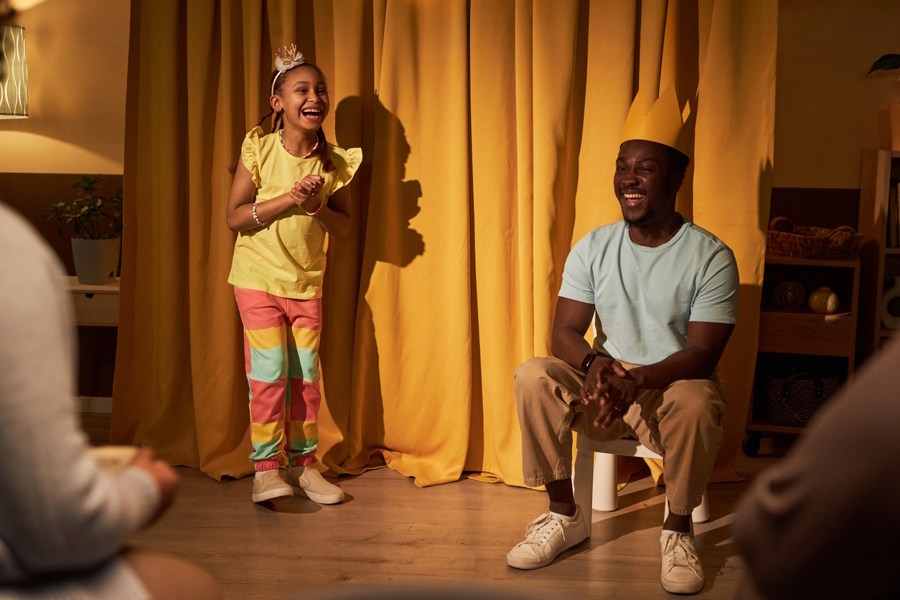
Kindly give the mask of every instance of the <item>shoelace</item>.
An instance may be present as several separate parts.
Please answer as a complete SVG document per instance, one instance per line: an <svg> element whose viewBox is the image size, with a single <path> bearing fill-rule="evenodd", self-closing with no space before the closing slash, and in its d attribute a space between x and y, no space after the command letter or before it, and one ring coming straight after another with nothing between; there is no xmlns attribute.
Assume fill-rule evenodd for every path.
<svg viewBox="0 0 900 600"><path fill-rule="evenodd" d="M688 535L673 534L668 536L665 542L664 552L669 562L668 571L677 566L686 567L697 573L696 565L699 563L699 557L695 549L691 543Z"/></svg>
<svg viewBox="0 0 900 600"><path fill-rule="evenodd" d="M553 518L552 514L548 512L540 516L527 525L526 530L526 540L520 543L519 545L530 543L537 543L542 544L559 528L562 532L564 542L565 540L565 528L560 524L558 520Z"/></svg>

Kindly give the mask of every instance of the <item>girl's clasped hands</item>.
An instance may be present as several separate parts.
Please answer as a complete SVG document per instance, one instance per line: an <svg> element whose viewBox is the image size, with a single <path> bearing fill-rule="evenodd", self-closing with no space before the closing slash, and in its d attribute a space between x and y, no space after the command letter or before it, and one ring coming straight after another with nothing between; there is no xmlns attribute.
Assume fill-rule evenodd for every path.
<svg viewBox="0 0 900 600"><path fill-rule="evenodd" d="M314 174L310 174L295 182L290 192L291 199L302 209L309 213L318 209L321 203L321 199L316 198L324 182L324 177Z"/></svg>

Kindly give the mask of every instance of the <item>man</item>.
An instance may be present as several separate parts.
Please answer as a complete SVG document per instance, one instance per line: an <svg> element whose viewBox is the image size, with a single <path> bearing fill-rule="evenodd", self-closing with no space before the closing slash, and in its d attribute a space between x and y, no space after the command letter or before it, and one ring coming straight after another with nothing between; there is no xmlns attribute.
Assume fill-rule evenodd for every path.
<svg viewBox="0 0 900 600"><path fill-rule="evenodd" d="M684 220L674 206L689 160L681 145L682 118L674 92L670 87L645 117L640 92L628 114L614 176L614 189L624 220L592 231L575 245L567 260L553 326L551 357L530 359L515 374L515 392L523 441L523 467L526 486L547 486L550 511L529 524L527 538L510 551L506 560L511 567L526 569L541 567L588 537L583 519L590 518L591 507L577 507L571 484L572 430L600 441L631 437L664 457L669 513L662 528L662 587L672 593L695 593L703 589L704 575L695 548L691 524L691 511L701 502L722 438L721 418L726 404L715 370L735 324L739 279L732 251L715 236ZM592 349L583 338L596 311L600 326Z"/></svg>

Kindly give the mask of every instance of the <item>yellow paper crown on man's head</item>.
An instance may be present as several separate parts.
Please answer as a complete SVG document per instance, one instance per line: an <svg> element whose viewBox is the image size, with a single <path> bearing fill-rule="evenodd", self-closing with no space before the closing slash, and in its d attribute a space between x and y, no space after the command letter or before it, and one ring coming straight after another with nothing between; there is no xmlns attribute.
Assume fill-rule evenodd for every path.
<svg viewBox="0 0 900 600"><path fill-rule="evenodd" d="M685 107L684 112L680 109L674 86L669 85L656 101L648 112L645 111L645 104L642 91L638 92L629 111L624 124L621 142L633 140L647 140L671 147L681 152L687 156L691 155L687 137L684 130L684 123L690 115L690 107L689 102Z"/></svg>

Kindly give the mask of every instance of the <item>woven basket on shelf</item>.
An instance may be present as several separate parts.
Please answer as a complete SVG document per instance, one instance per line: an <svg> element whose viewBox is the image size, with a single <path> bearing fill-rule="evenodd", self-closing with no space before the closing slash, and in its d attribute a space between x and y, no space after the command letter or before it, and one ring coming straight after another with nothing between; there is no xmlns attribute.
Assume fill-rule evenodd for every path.
<svg viewBox="0 0 900 600"><path fill-rule="evenodd" d="M801 258L836 258L848 256L854 252L864 236L857 233L852 227L844 226L833 229L814 227L798 226L785 217L777 217L771 222L767 235L767 250L772 253Z"/></svg>

